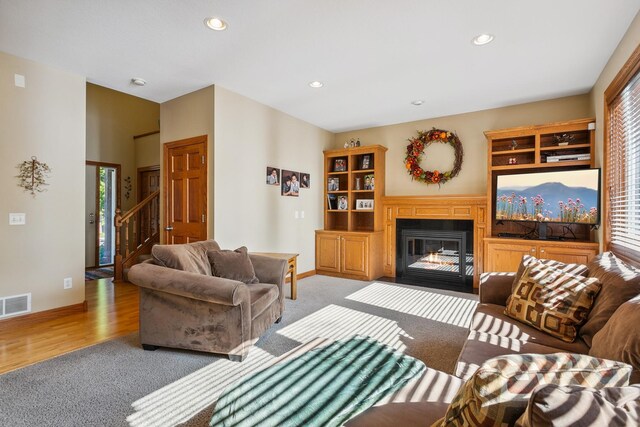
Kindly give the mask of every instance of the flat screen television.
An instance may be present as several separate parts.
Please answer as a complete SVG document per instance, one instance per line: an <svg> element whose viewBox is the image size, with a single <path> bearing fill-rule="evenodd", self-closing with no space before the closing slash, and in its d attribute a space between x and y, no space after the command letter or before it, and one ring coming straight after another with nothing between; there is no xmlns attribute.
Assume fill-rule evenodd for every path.
<svg viewBox="0 0 640 427"><path fill-rule="evenodd" d="M495 218L499 221L533 221L541 223L553 223L598 225L600 221L600 169L586 169L580 170L539 172L497 176Z"/></svg>

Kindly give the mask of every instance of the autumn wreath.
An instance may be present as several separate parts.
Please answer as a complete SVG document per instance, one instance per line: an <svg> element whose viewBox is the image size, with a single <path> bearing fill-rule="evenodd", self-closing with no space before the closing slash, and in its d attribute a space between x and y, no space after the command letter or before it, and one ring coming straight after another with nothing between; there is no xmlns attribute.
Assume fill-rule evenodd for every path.
<svg viewBox="0 0 640 427"><path fill-rule="evenodd" d="M410 143L407 148L405 163L408 172L412 177L412 179L429 184L442 184L457 176L461 169L463 157L463 148L460 140L457 135L453 132L433 128L432 130L426 132L422 131L418 131L418 137L408 139ZM455 154L454 166L452 170L445 172L424 170L420 167L420 163L424 155L424 151L432 142L437 142L449 144L454 148Z"/></svg>

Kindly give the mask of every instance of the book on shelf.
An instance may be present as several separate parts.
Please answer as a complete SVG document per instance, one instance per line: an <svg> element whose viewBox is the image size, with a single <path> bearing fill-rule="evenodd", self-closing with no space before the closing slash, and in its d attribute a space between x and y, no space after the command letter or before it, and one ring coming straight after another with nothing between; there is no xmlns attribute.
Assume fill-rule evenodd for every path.
<svg viewBox="0 0 640 427"><path fill-rule="evenodd" d="M583 153L581 154L571 154L561 155L547 156L546 160L547 163L567 161L577 161L590 160L591 158L590 153Z"/></svg>

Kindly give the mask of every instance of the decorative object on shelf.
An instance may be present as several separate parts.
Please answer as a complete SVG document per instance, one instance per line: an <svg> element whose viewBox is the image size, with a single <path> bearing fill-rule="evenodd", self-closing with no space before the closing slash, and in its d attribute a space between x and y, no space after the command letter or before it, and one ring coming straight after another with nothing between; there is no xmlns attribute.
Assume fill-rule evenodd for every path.
<svg viewBox="0 0 640 427"><path fill-rule="evenodd" d="M516 165L517 163L517 158L515 157L512 157L508 158L508 164L511 165Z"/></svg>
<svg viewBox="0 0 640 427"><path fill-rule="evenodd" d="M354 190L358 191L361 190L361 179L360 177L356 177L355 185Z"/></svg>
<svg viewBox="0 0 640 427"><path fill-rule="evenodd" d="M309 189L310 187L310 174L308 173L302 173L301 171L300 176L300 188Z"/></svg>
<svg viewBox="0 0 640 427"><path fill-rule="evenodd" d="M300 182L298 177L300 176L299 172L291 171L282 169L282 177L281 196L287 196L298 197L300 188Z"/></svg>
<svg viewBox="0 0 640 427"><path fill-rule="evenodd" d="M340 210L348 210L348 203L347 196L339 196L338 199L338 204L337 209Z"/></svg>
<svg viewBox="0 0 640 427"><path fill-rule="evenodd" d="M125 198L128 200L130 197L132 189L132 181L130 176L128 176L122 180L124 181Z"/></svg>
<svg viewBox="0 0 640 427"><path fill-rule="evenodd" d="M339 191L340 189L339 182L339 178L335 177L332 177L328 178L328 185L327 187L328 191Z"/></svg>
<svg viewBox="0 0 640 427"><path fill-rule="evenodd" d="M42 192L47 190L41 187L48 185L46 179L51 171L51 168L46 163L38 161L36 156L32 156L30 160L25 161L18 165L19 173L18 178L20 179L19 186L31 193L31 195L35 197L36 193Z"/></svg>
<svg viewBox="0 0 640 427"><path fill-rule="evenodd" d="M273 167L267 167L266 170L266 184L271 185L279 185L280 179L280 169Z"/></svg>
<svg viewBox="0 0 640 427"><path fill-rule="evenodd" d="M375 190L375 185L374 174L364 175L364 190Z"/></svg>
<svg viewBox="0 0 640 427"><path fill-rule="evenodd" d="M337 210L338 204L337 200L337 196L334 194L328 194L327 197L328 206L328 210Z"/></svg>
<svg viewBox="0 0 640 427"><path fill-rule="evenodd" d="M351 138L350 141L345 142L344 147L345 148L349 148L360 147L361 145L359 138Z"/></svg>
<svg viewBox="0 0 640 427"><path fill-rule="evenodd" d="M559 146L566 146L576 138L573 134L563 133L565 134L557 135L553 134L553 141Z"/></svg>
<svg viewBox="0 0 640 427"><path fill-rule="evenodd" d="M460 140L454 131L452 132L433 128L429 132L418 131L418 137L409 139L410 143L407 147L405 162L406 168L412 179L429 184L440 184L445 183L458 175L461 169L463 158L463 148ZM455 154L454 166L451 171L441 172L437 170L432 171L424 170L420 167L420 163L423 157L425 149L433 142L437 142L449 144L454 148Z"/></svg>
<svg viewBox="0 0 640 427"><path fill-rule="evenodd" d="M346 167L346 160L344 159L339 158L334 160L334 167L333 171L336 172L343 172L347 170Z"/></svg>
<svg viewBox="0 0 640 427"><path fill-rule="evenodd" d="M370 154L366 154L361 157L360 165L360 169L363 170L371 169L371 156Z"/></svg>
<svg viewBox="0 0 640 427"><path fill-rule="evenodd" d="M511 143L511 149L512 151L516 149L518 146L518 144L516 140L514 138Z"/></svg>
<svg viewBox="0 0 640 427"><path fill-rule="evenodd" d="M374 200L372 199L357 199L356 202L356 210L372 210L374 206Z"/></svg>

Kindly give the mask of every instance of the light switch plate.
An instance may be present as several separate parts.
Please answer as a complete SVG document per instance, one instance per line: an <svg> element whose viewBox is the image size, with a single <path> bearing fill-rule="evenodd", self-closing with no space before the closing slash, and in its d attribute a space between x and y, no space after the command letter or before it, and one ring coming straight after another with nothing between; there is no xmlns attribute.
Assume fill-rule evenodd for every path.
<svg viewBox="0 0 640 427"><path fill-rule="evenodd" d="M26 76L18 74L14 74L14 82L16 87L18 87L25 88L26 84L25 77Z"/></svg>
<svg viewBox="0 0 640 427"><path fill-rule="evenodd" d="M26 223L26 214L24 213L9 213L9 225L25 225Z"/></svg>

